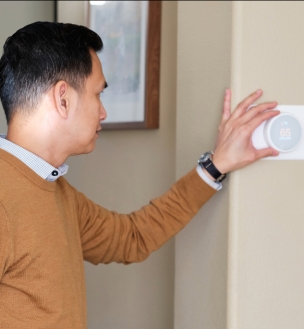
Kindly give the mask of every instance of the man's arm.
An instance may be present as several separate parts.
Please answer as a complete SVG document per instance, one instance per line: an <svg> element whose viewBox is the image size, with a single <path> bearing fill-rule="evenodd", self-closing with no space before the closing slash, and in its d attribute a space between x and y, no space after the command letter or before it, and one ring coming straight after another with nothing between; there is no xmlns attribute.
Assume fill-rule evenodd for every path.
<svg viewBox="0 0 304 329"><path fill-rule="evenodd" d="M214 189L204 182L195 170L195 168L173 185L169 191L162 196L153 200L146 206L139 210L127 215L109 211L97 205L86 197L81 193L74 190L74 193L79 210L79 222L80 234L84 259L94 264L103 263L115 262L128 264L129 263L142 261L148 257L150 253L157 249L183 228L198 211L216 192Z"/></svg>

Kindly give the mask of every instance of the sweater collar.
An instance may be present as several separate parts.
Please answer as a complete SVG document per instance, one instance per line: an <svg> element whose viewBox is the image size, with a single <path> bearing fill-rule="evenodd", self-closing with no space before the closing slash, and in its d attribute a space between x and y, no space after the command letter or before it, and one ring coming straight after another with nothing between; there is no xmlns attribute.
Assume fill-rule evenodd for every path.
<svg viewBox="0 0 304 329"><path fill-rule="evenodd" d="M41 158L31 152L12 142L6 139L6 135L0 135L0 149L4 150L14 156L21 161L36 173L37 175L46 180L52 182L56 181L58 178L66 174L68 170L68 165L64 164L60 167L56 168Z"/></svg>

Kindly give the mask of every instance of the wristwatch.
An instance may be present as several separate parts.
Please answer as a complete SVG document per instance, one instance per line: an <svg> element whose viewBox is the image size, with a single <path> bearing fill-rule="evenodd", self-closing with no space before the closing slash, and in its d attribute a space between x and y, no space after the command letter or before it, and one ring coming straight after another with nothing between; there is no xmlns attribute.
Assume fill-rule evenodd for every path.
<svg viewBox="0 0 304 329"><path fill-rule="evenodd" d="M222 174L221 171L220 173L213 163L211 158L214 153L212 152L206 152L199 158L198 163L201 167L205 169L215 180L215 182L219 183L223 181L226 177L226 174Z"/></svg>

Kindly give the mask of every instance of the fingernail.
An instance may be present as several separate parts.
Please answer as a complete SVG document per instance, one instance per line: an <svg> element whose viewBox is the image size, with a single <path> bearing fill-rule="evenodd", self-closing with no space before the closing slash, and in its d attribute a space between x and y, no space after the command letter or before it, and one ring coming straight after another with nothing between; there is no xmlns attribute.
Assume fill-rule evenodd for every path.
<svg viewBox="0 0 304 329"><path fill-rule="evenodd" d="M262 92L261 88L260 90L259 88L256 92L257 94L261 94Z"/></svg>

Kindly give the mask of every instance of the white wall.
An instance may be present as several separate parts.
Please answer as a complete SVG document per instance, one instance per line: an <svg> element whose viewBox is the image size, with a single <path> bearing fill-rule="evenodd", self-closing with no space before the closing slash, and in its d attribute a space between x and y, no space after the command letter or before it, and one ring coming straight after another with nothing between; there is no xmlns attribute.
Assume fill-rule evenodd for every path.
<svg viewBox="0 0 304 329"><path fill-rule="evenodd" d="M54 5L53 1L0 1L0 39L1 55L3 51L3 46L6 39L19 29L24 26L31 23L39 20L42 21L53 21L54 17ZM7 129L5 117L0 102L0 133L6 133Z"/></svg>

